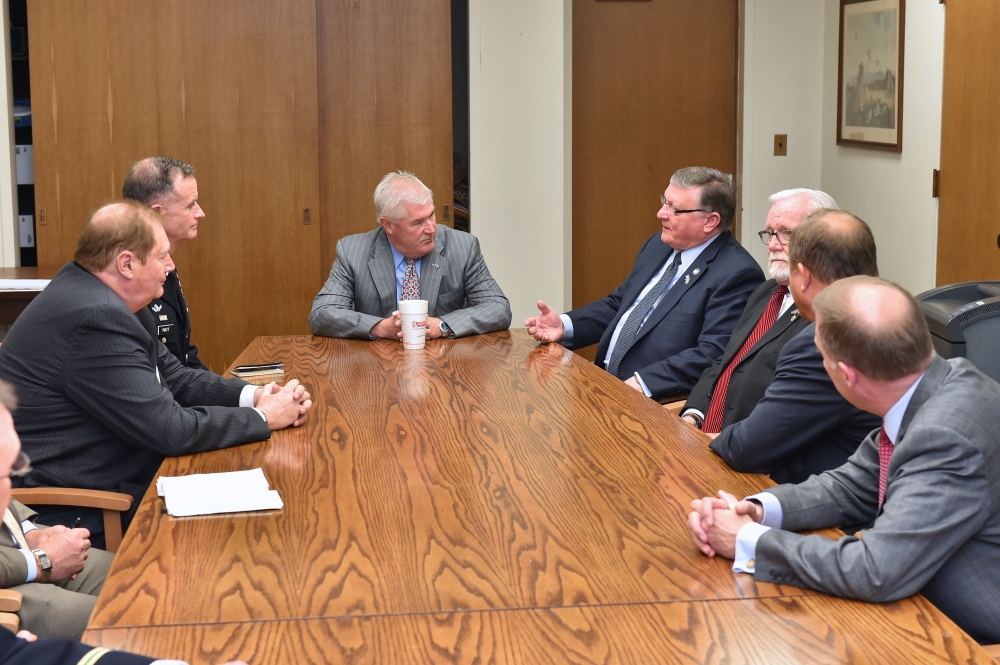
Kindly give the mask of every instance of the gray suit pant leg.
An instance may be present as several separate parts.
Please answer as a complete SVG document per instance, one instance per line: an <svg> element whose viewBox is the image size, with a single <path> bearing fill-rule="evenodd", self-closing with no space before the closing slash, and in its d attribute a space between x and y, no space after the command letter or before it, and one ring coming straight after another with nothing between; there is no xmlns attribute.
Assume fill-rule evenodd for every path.
<svg viewBox="0 0 1000 665"><path fill-rule="evenodd" d="M11 588L23 595L22 608L18 612L21 622L21 628L28 630L41 638L63 638L79 640L88 622L113 559L114 555L102 550L90 549L85 567L75 579L55 584L28 583Z"/></svg>

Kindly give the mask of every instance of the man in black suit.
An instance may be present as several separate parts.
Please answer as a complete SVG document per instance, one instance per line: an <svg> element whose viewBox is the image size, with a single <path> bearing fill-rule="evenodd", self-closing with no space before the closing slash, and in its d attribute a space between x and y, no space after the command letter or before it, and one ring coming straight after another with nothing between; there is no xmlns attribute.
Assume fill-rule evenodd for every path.
<svg viewBox="0 0 1000 665"><path fill-rule="evenodd" d="M879 423L879 418L852 405L840 395L824 368L822 356L815 343L815 323L811 323L784 346L778 357L773 379L760 400L745 418L727 425L709 446L737 471L769 474L777 482L801 483L811 475L839 467L857 450L859 444ZM798 310L805 320L815 321L813 301L832 282L856 275L878 276L874 238L867 224L851 213L822 209L812 214L794 233L790 249L790 287Z"/></svg>
<svg viewBox="0 0 1000 665"><path fill-rule="evenodd" d="M0 348L0 378L15 385L23 403L14 419L25 449L34 461L34 472L19 480L18 486L78 487L127 493L138 503L165 456L183 455L268 439L272 430L301 424L311 405L308 393L293 379L281 389L273 383L264 388L185 367L145 330L134 314L162 292L162 284L174 266L169 255L169 242L155 212L137 202L125 201L107 205L95 213L81 234L74 261L65 265L42 293L21 313ZM69 524L79 515L96 544L104 538L100 511L42 507L40 522Z"/></svg>
<svg viewBox="0 0 1000 665"><path fill-rule="evenodd" d="M657 215L662 229L645 242L626 281L608 296L561 316L540 300L537 304L541 314L524 321L529 333L542 342L560 342L573 349L599 343L596 363L629 385L655 399L688 394L706 368L721 355L752 291L764 281L761 269L730 233L736 206L731 176L706 167L690 167L675 172L660 199L662 205Z"/></svg>
<svg viewBox="0 0 1000 665"><path fill-rule="evenodd" d="M708 433L717 434L726 426L747 417L761 397L773 378L778 354L783 346L807 325L796 308L788 288L789 276L788 245L794 231L810 213L819 208L837 209L832 197L822 191L806 189L792 189L779 192L769 197L770 207L766 218L765 229L757 234L768 247L768 268L772 278L754 291L721 357L704 372L692 391L681 413L683 419Z"/></svg>
<svg viewBox="0 0 1000 665"><path fill-rule="evenodd" d="M164 157L148 157L133 164L123 183L123 198L134 200L149 206L158 213L170 244L170 255L173 256L181 243L196 238L199 223L205 214L198 201L198 190L193 166L176 159ZM153 299L147 306L152 315L155 335L182 364L191 368L207 370L198 355L198 349L190 340L191 330L190 317L177 272L173 269L167 276L161 296Z"/></svg>

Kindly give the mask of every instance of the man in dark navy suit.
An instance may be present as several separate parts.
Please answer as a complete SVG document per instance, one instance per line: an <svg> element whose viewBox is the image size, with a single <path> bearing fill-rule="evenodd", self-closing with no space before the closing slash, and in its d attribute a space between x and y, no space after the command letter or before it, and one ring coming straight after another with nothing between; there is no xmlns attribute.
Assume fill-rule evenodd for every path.
<svg viewBox="0 0 1000 665"><path fill-rule="evenodd" d="M198 201L198 190L193 166L180 160L164 157L148 157L133 164L123 184L123 198L139 201L157 212L170 243L170 256L174 255L180 243L194 239L197 235L199 223L205 214ZM185 367L207 370L207 366L199 359L197 347L191 343L191 325L188 310L176 268L168 274L163 286L163 294L152 300L147 307L155 320L154 334Z"/></svg>
<svg viewBox="0 0 1000 665"><path fill-rule="evenodd" d="M529 333L542 342L560 342L574 350L599 342L596 363L634 388L657 400L688 394L706 368L721 356L752 292L765 280L759 265L731 234L736 201L731 176L707 167L687 167L674 173L666 190L660 196L661 207L657 215L662 229L645 242L628 277L612 294L561 316L543 302L538 301L539 315L524 321Z"/></svg>

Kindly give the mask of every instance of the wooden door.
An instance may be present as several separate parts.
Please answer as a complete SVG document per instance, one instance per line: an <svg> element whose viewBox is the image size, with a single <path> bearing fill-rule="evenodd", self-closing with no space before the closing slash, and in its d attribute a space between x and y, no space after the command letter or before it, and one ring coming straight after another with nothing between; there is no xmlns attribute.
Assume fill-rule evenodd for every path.
<svg viewBox="0 0 1000 665"><path fill-rule="evenodd" d="M938 228L937 285L964 281L1000 279L1000 221L996 215L1000 205L1000 189L995 185L1000 179L1000 81L1000 42L997 38L997 29L1000 24L1000 4L994 0L949 0L946 7L946 17Z"/></svg>
<svg viewBox="0 0 1000 665"><path fill-rule="evenodd" d="M120 197L121 183L131 162L158 153L188 161L195 166L201 202L207 213L196 240L182 244L175 256L193 322L193 341L200 347L202 359L215 371L222 371L256 335L308 333L307 319L320 274L319 158L315 0L34 0L29 5L32 82L35 112L36 193L39 212L39 264L60 265L72 258L77 237L90 212L109 199Z"/></svg>
<svg viewBox="0 0 1000 665"><path fill-rule="evenodd" d="M33 116L33 134L36 180L37 241L39 266L60 266L73 258L79 233L92 212L105 202L120 197L122 181L136 158L157 153L158 96L155 41L145 27L155 22L155 4L123 0L29 0L28 14Z"/></svg>
<svg viewBox="0 0 1000 665"><path fill-rule="evenodd" d="M372 230L377 223L372 198L376 183L388 172L402 169L414 172L434 192L438 222L453 227L452 217L443 208L448 204L450 212L453 200L450 0L388 0L358 2L353 0L317 0L320 114L320 177L321 205L326 214L322 232L323 280L335 259L336 242L345 235Z"/></svg>
<svg viewBox="0 0 1000 665"><path fill-rule="evenodd" d="M737 3L733 0L653 0L649 2L608 2L581 0L573 3L573 304L576 308L612 292L629 272L642 242L658 229L659 198L675 169L702 164L733 174L735 162Z"/></svg>
<svg viewBox="0 0 1000 665"><path fill-rule="evenodd" d="M315 0L160 0L156 26L159 92L159 144L161 152L195 165L201 206L207 211L196 240L181 245L175 259L193 321L192 337L213 371L222 372L253 338L260 335L308 334L308 315L319 284L321 211L319 199L319 157Z"/></svg>

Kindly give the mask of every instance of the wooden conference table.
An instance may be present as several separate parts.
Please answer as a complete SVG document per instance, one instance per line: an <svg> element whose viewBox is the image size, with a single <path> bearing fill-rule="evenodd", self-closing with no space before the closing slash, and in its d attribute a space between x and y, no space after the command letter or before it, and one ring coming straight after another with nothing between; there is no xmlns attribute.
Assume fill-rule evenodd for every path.
<svg viewBox="0 0 1000 665"><path fill-rule="evenodd" d="M702 556L691 543L685 523L690 500L726 488L740 496L770 485L764 476L736 474L707 450L704 437L598 368L558 346L539 346L521 330L470 338L429 342L423 351L404 351L399 344L304 337L257 338L236 362L284 361L287 378L301 378L315 398L306 426L276 433L272 441L164 461L162 475L261 468L286 505L279 511L195 518L171 518L152 488L143 500L107 580L83 640L200 665L240 658L254 663L816 663L991 663L988 654L921 596L880 606L842 600L733 573L728 562Z"/></svg>

